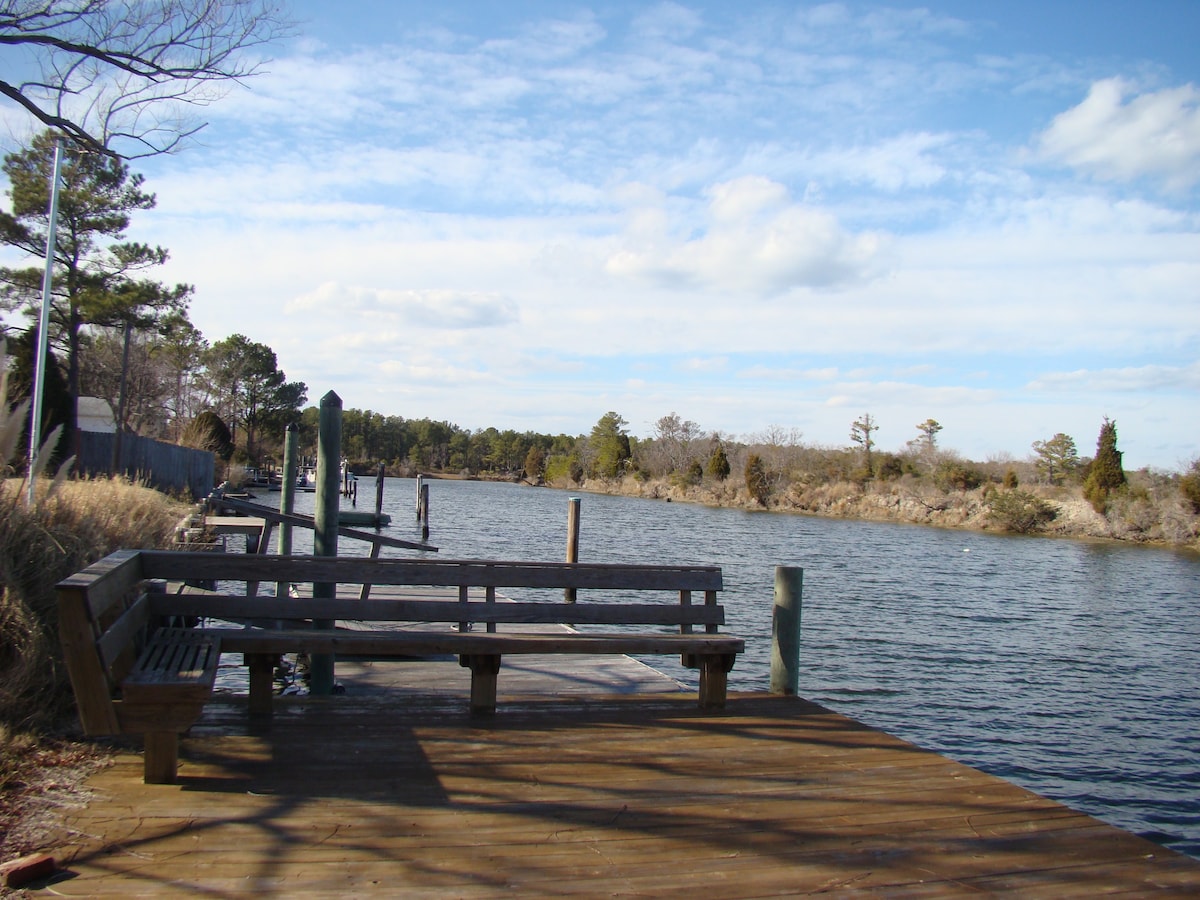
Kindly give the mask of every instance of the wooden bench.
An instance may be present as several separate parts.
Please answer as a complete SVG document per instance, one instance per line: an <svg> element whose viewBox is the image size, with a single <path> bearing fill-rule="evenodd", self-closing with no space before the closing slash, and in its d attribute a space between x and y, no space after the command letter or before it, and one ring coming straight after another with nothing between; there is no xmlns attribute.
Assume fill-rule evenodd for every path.
<svg viewBox="0 0 1200 900"><path fill-rule="evenodd" d="M78 622L62 636L67 657L92 655L86 664L68 664L85 729L139 726L163 753L174 750L179 727L153 731L130 708L129 678L111 670L108 653L124 640L109 635L148 629L142 640L153 648L169 640L168 631L153 624L166 620L199 617L243 625L193 629L196 641L208 640L225 653L241 653L250 674L250 711L269 715L273 703L272 676L279 655L292 652L386 658L456 655L471 672L470 712L477 715L495 712L497 679L503 657L512 654L679 654L683 665L700 671L698 701L702 708L724 707L727 675L745 641L717 632L725 613L716 600L722 581L719 567L649 566L488 561L336 558L122 550L60 584L60 616ZM113 606L106 598L127 592L139 582L307 583L322 587L323 598L262 597L237 594L142 592L115 623L105 628L95 610ZM202 690L176 675L162 677L149 699L135 689L133 707L140 710L173 694L188 711L170 718L172 725L188 717ZM370 586L453 588L448 599L393 599L368 596ZM559 599L499 601L498 590L553 589L560 598L568 587L590 599L570 604ZM628 600L650 591L671 593L671 602ZM85 679L101 668L109 674L101 686ZM166 773L166 766L156 762L155 776ZM106 719L94 710L113 707ZM422 630L399 630L416 623Z"/></svg>
<svg viewBox="0 0 1200 900"><path fill-rule="evenodd" d="M145 739L144 776L147 783L172 783L176 777L178 737L195 723L212 692L221 649L219 635L188 628L157 627L150 609L151 590L147 588L137 552L124 552L111 555L57 585L60 638L82 726L87 735L143 734Z"/></svg>

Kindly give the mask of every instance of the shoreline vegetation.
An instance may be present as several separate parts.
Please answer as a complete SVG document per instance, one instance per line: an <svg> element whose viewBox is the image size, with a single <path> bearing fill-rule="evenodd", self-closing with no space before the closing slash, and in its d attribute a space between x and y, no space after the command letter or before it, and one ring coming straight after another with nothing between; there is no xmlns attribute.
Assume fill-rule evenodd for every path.
<svg viewBox="0 0 1200 900"><path fill-rule="evenodd" d="M1003 454L980 463L965 458L940 444L941 424L931 418L914 427L918 435L893 452L878 446L879 423L868 412L852 422L847 447L807 444L798 431L777 426L742 438L705 430L672 412L655 422L650 437L631 436L624 418L612 410L601 417L588 435L569 436L485 429L472 432L444 422L405 420L352 409L343 414L343 443L352 472L374 476L382 462L389 475L469 478L543 484L557 488L739 508L1018 534L1037 534L1200 550L1200 457L1190 462L1183 473L1147 468L1125 472L1114 420L1103 419L1093 457L1080 456L1073 437L1060 433L1034 443L1026 460ZM315 411L306 410L302 421L313 431Z"/></svg>
<svg viewBox="0 0 1200 900"><path fill-rule="evenodd" d="M1114 541L1200 551L1200 518L1169 496L1156 498L1147 493L1112 505L1102 516L1082 495L1082 488L1036 486L1017 495L1017 503L996 505L999 499L1015 493L991 486L950 493L911 484L861 485L843 482L812 489L794 486L763 506L738 487L679 486L663 479L643 482L631 477L613 482L588 481L578 489L598 493L696 503L713 506L844 519L908 524L986 532ZM1043 508L1054 515L1049 519Z"/></svg>
<svg viewBox="0 0 1200 900"><path fill-rule="evenodd" d="M1200 552L1200 515L1195 514L1169 478L1163 484L1139 486L1137 476L1127 494L1111 498L1104 514L1097 512L1079 485L1035 485L1025 489L989 483L972 489L947 491L915 479L881 483L838 482L812 487L792 484L760 504L745 487L730 480L714 483L689 484L680 479L627 476L612 479L588 478L578 483L563 479L535 483L521 476L430 471L421 473L430 479L500 481L592 493L756 511L905 524L1003 534L1018 534L1116 542Z"/></svg>

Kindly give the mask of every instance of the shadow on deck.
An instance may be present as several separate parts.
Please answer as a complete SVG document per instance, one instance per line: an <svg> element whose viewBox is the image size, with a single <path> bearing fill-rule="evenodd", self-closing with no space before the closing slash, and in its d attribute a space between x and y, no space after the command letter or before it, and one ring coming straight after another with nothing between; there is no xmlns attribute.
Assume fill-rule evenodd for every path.
<svg viewBox="0 0 1200 900"><path fill-rule="evenodd" d="M733 897L779 894L881 892L892 896L1016 892L1024 896L1089 896L1110 891L1200 893L1200 864L1009 784L797 699L754 694L733 695L724 713L703 714L689 694L502 695L500 712L488 722L468 720L455 663L426 663L428 690L386 688L387 677L365 673L346 697L281 699L273 721L252 722L240 697L212 704L184 743L179 786L144 786L137 754L126 753L88 784L96 797L87 809L70 814L59 860L72 876L53 884L56 894L81 896L406 895L470 897L505 893Z"/></svg>

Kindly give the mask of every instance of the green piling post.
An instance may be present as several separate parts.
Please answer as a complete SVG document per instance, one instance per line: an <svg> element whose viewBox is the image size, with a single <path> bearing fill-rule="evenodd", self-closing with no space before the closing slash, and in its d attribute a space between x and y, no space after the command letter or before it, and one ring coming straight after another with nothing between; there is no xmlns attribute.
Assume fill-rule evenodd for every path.
<svg viewBox="0 0 1200 900"><path fill-rule="evenodd" d="M778 566L775 570L774 599L772 622L772 642L770 680L770 692L796 696L798 689L799 659L802 597L803 568Z"/></svg>
<svg viewBox="0 0 1200 900"><path fill-rule="evenodd" d="M294 423L290 423L285 430L284 457L279 509L281 513L291 515L294 511L294 502L298 473L298 426ZM277 551L279 555L290 555L292 551L292 525L280 523ZM288 582L279 582L276 586L276 598L284 598L288 596L290 586Z"/></svg>
<svg viewBox="0 0 1200 900"><path fill-rule="evenodd" d="M314 556L337 557L339 495L342 425L342 401L335 392L330 391L320 400L316 491L314 514ZM334 687L334 657L330 654L314 654L310 661L310 692L315 695L331 695ZM336 597L336 583L313 583L313 599L332 599ZM313 628L333 629L335 622L328 619L314 619Z"/></svg>

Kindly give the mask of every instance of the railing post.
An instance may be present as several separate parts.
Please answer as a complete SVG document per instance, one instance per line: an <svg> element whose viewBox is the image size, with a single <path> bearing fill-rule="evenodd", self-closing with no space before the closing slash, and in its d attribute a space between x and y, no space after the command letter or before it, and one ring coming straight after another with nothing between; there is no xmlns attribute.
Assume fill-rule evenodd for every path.
<svg viewBox="0 0 1200 900"><path fill-rule="evenodd" d="M770 690L774 693L780 693L793 696L797 694L798 684L802 597L803 568L777 566L775 572L770 679Z"/></svg>
<svg viewBox="0 0 1200 900"><path fill-rule="evenodd" d="M314 514L314 556L337 557L338 525L342 419L342 401L335 392L329 391L320 401L316 492ZM333 692L334 678L334 657L330 654L313 654L310 660L310 692L315 695L328 695ZM336 595L336 583L313 583L313 599L333 599ZM313 628L333 629L334 620L314 619Z"/></svg>
<svg viewBox="0 0 1200 900"><path fill-rule="evenodd" d="M566 563L577 563L579 556L579 543L581 498L571 497L568 501L568 516L566 558ZM568 603L576 603L577 593L576 588L564 588L564 600Z"/></svg>

